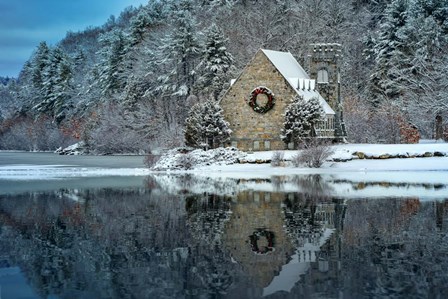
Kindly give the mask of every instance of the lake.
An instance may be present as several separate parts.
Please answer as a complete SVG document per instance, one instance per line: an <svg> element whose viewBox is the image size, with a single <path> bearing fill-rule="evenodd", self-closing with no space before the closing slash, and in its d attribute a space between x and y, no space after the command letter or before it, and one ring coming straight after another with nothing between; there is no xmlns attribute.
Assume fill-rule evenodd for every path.
<svg viewBox="0 0 448 299"><path fill-rule="evenodd" d="M21 154L10 153L7 160L0 152L0 298L380 298L444 298L448 292L448 185L442 181L445 172L436 173L432 178L417 180L419 173L402 175L349 173L337 174L306 174L252 177L247 175L221 176L217 175L153 173L140 175L138 171L130 175L129 169L142 167L141 157L68 158L46 155L31 156L25 161ZM106 175L112 167L118 171ZM8 161L14 161L8 171Z"/></svg>

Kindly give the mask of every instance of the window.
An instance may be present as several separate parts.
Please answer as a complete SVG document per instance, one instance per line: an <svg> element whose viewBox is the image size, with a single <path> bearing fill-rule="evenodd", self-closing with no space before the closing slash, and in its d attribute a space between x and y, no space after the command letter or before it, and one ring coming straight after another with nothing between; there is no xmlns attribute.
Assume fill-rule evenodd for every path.
<svg viewBox="0 0 448 299"><path fill-rule="evenodd" d="M236 142L238 141L232 141L231 144L231 146L237 148L238 143Z"/></svg>
<svg viewBox="0 0 448 299"><path fill-rule="evenodd" d="M267 191L264 195L264 200L267 202L269 202L271 198L271 194L268 192Z"/></svg>
<svg viewBox="0 0 448 299"><path fill-rule="evenodd" d="M270 150L271 145L270 147L270 141L265 141L264 144L264 150Z"/></svg>
<svg viewBox="0 0 448 299"><path fill-rule="evenodd" d="M327 70L323 69L322 69L318 71L317 78L317 82L320 83L327 83L329 82L328 78L328 74Z"/></svg>
<svg viewBox="0 0 448 299"><path fill-rule="evenodd" d="M259 150L260 148L260 142L258 141L254 141L253 148L255 150Z"/></svg>

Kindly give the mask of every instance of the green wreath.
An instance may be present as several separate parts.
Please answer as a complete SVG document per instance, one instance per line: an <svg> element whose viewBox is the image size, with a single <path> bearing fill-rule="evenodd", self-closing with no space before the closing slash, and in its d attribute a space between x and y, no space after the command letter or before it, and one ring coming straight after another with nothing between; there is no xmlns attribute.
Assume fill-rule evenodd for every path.
<svg viewBox="0 0 448 299"><path fill-rule="evenodd" d="M252 91L249 98L248 103L249 105L255 112L263 114L270 110L275 104L275 99L274 95L271 90L270 91L267 87L261 86L259 86ZM259 94L263 94L267 96L268 100L266 104L263 106L259 106L257 102L257 97Z"/></svg>

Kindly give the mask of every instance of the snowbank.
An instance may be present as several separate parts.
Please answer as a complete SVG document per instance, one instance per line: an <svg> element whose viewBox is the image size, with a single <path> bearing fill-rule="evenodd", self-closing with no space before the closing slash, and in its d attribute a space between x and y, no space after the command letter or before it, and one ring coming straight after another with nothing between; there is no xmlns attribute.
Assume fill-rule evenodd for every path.
<svg viewBox="0 0 448 299"><path fill-rule="evenodd" d="M439 157L448 156L448 143L442 143L436 142L432 143L426 142L427 143L413 144L344 144L332 146L334 150L334 154L329 157L328 161L341 162L349 161L355 159L381 159L404 158L429 157ZM259 151L247 155L246 159L248 163L254 163L257 161L264 161L269 162L272 156L274 151ZM285 160L291 160L293 156L297 154L299 150L283 150Z"/></svg>
<svg viewBox="0 0 448 299"><path fill-rule="evenodd" d="M331 157L333 160L338 159L347 159L351 158L368 159L381 159L404 158L427 157L432 157L434 156L439 157L448 156L448 143L433 142L435 143L425 142L426 143L412 144L347 144L334 146L335 150L335 154Z"/></svg>
<svg viewBox="0 0 448 299"><path fill-rule="evenodd" d="M329 158L322 168L339 168L349 170L356 170L372 168L374 164L378 166L376 170L446 170L448 166L447 160L438 158L448 157L448 143L424 143L420 144L345 144L332 146L334 150L334 154ZM184 148L173 149L164 154L152 169L156 171L187 170L182 163L181 158L187 155L193 160L194 165L193 169L210 170L225 170L232 169L238 172L246 170L251 173L252 166L246 165L234 165L231 164L258 164L269 163L275 151L262 151L250 153L246 153L232 147L230 148L220 148L208 151L198 150L190 151ZM297 150L284 150L284 161L290 161L299 151ZM423 158L425 159L416 159L412 161L409 159L405 162L399 161L403 158ZM365 159L376 159L373 163L366 161L362 163L359 161ZM275 168L269 166L269 172L273 173L277 172ZM351 160L351 163L334 163L330 162L346 162ZM297 168L287 167L292 168L294 172L297 172ZM224 168L224 165L233 165ZM417 169L412 169L415 164Z"/></svg>
<svg viewBox="0 0 448 299"><path fill-rule="evenodd" d="M193 168L202 166L221 165L228 165L238 163L248 155L233 147L227 148L219 148L206 151L199 149L191 151L185 148L177 148L169 151L161 156L159 160L151 169L155 171L180 170L188 169L185 165L185 159L187 156L191 163Z"/></svg>
<svg viewBox="0 0 448 299"><path fill-rule="evenodd" d="M86 146L84 141L79 141L81 142L76 143L65 148L59 147L61 148L56 149L55 152L56 153L60 155L81 155L86 153Z"/></svg>

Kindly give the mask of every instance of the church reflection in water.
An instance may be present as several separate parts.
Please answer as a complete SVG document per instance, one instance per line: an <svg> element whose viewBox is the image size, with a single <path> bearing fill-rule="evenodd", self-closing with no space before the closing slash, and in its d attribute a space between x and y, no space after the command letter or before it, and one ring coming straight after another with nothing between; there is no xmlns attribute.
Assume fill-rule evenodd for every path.
<svg viewBox="0 0 448 299"><path fill-rule="evenodd" d="M448 266L448 201L422 202L415 198L398 199L346 200L325 195L325 187L316 176L294 181L300 190L295 192L275 181L202 182L200 190L205 190L207 185L214 184L215 190L228 190L224 192L191 192L196 188L185 178L176 183L180 188L170 190L151 179L146 188L121 188L61 190L0 196L0 284L3 297L17 297L16 288L6 282L17 276L14 271L20 272L38 297L83 298L289 298L305 297L356 298L381 296L410 290L417 295L439 295L448 291L448 279L445 271ZM244 183L246 187L256 182L257 187L238 189ZM431 281L425 280L428 274L432 277Z"/></svg>
<svg viewBox="0 0 448 299"><path fill-rule="evenodd" d="M188 222L197 241L217 246L230 255L231 260L236 264L241 275L247 278L247 285L241 286L255 296L266 296L281 291L290 292L301 279L311 279L314 285L318 283L321 278L319 273L336 276L340 269L341 253L340 237L343 224L345 205L343 199L324 198L318 198L298 193L244 191L231 198L224 199L220 197L211 195L206 198L199 196L187 198ZM242 289L238 289L235 294L240 293ZM328 279L322 278L323 283Z"/></svg>

